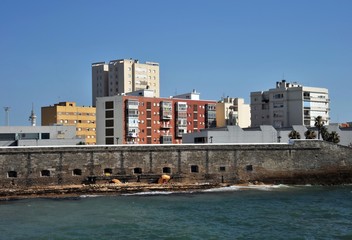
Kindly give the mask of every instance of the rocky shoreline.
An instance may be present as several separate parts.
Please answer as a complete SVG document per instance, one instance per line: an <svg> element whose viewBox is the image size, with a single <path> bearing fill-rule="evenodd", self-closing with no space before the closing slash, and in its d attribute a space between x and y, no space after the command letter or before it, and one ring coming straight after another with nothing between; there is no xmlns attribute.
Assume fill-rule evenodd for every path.
<svg viewBox="0 0 352 240"><path fill-rule="evenodd" d="M197 191L214 188L229 186L224 184L211 184L207 183L197 184L182 184L178 183L158 184L132 183L125 183L123 184L109 184L69 185L33 187L25 188L15 187L10 189L6 188L0 189L0 201L5 201L38 198L72 198L87 195L114 195L129 194L147 192L174 192Z"/></svg>

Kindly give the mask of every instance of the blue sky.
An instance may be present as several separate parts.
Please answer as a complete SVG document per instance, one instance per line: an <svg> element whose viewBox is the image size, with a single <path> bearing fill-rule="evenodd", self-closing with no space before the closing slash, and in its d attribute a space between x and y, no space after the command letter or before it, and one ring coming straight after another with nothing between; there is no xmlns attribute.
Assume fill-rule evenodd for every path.
<svg viewBox="0 0 352 240"><path fill-rule="evenodd" d="M5 106L11 107L10 116L10 125L29 125L28 117L33 103L40 120L40 107L51 105L60 101L75 101L80 105L91 105L91 63L124 58L138 59L142 62L153 61L160 63L161 97L188 92L194 89L201 93L201 99L220 100L222 96L243 97L248 104L250 92L264 90L275 87L275 82L281 80L284 76L287 81L294 82L307 86L328 88L331 100L331 122L341 122L352 121L351 99L352 78L352 1L348 0L325 1L325 0L296 1L274 0L222 1L179 0L175 1L156 0L144 1L140 0L132 1L107 0L103 1L83 0L24 1L1 0L0 5L0 101L0 126L5 124Z"/></svg>

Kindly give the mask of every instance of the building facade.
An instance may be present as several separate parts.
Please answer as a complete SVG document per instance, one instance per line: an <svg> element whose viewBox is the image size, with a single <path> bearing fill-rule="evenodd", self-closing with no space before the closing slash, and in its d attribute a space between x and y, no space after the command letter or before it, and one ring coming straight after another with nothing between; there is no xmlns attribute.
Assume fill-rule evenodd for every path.
<svg viewBox="0 0 352 240"><path fill-rule="evenodd" d="M186 133L194 132L202 129L216 126L216 101L199 100L199 95L195 91L189 94L181 95L182 97L159 98L153 97L153 90L145 89L124 95L119 95L107 97L97 98L97 144L155 144L182 143L182 135Z"/></svg>
<svg viewBox="0 0 352 240"><path fill-rule="evenodd" d="M76 106L76 102L61 102L52 106L41 107L41 120L42 126L60 125L69 126L75 126L76 130L76 134L77 138L81 139L87 144L92 145L96 144L96 108L94 107Z"/></svg>
<svg viewBox="0 0 352 240"><path fill-rule="evenodd" d="M59 125L55 126L8 126L0 127L0 146L47 146L70 145L76 145L84 143L84 139L77 138L76 133L76 128L73 126L66 126Z"/></svg>
<svg viewBox="0 0 352 240"><path fill-rule="evenodd" d="M240 98L233 98L228 97L224 98L216 104L216 119L217 127L224 127L228 125L234 125L238 126L242 128L246 128L251 126L250 115L250 105L244 103L244 99Z"/></svg>
<svg viewBox="0 0 352 240"><path fill-rule="evenodd" d="M330 119L329 115L330 109L329 105L330 101L327 88L308 87L300 85L296 83L290 83L284 80L276 83L276 88L265 91L251 93L251 127L257 127L261 125L271 125L277 128L288 127L295 125L314 126L315 120L316 117L320 116L324 119L325 125L329 125Z"/></svg>
<svg viewBox="0 0 352 240"><path fill-rule="evenodd" d="M119 60L113 60L108 63L103 62L93 63L92 66L92 106L96 106L96 98L98 97L113 96L118 94L127 93L144 89L149 89L153 90L153 97L159 97L160 93L160 84L159 63L151 62L141 63L137 60L129 59L121 59Z"/></svg>
<svg viewBox="0 0 352 240"><path fill-rule="evenodd" d="M216 144L238 143L287 143L291 141L288 135L294 130L300 134L300 139L305 139L305 132L308 130L314 131L317 137L318 133L318 129L315 127L308 127L301 125L295 125L285 128L275 128L269 125L264 125L254 128L241 128L238 126L232 126L228 125L227 127L208 129L204 129L198 132L195 132L183 135L182 141L187 144L190 143L218 143ZM343 128L336 124L332 124L325 126L328 132L335 131L338 135L340 140L339 145L348 146L352 147L352 128L350 127Z"/></svg>

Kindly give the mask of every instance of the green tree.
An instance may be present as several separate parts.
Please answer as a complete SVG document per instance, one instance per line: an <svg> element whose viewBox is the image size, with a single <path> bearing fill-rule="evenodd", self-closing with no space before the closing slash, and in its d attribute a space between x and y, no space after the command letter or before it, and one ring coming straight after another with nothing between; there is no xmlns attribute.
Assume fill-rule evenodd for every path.
<svg viewBox="0 0 352 240"><path fill-rule="evenodd" d="M293 130L289 133L288 137L291 139L300 139L301 138L300 133L294 130Z"/></svg>
<svg viewBox="0 0 352 240"><path fill-rule="evenodd" d="M334 143L336 143L336 144L340 142L340 138L337 132L335 131L331 131L333 132L329 133L327 141Z"/></svg>
<svg viewBox="0 0 352 240"><path fill-rule="evenodd" d="M315 131L311 130L307 130L304 134L306 139L316 139L316 135Z"/></svg>
<svg viewBox="0 0 352 240"><path fill-rule="evenodd" d="M319 116L315 118L315 127L317 127L318 131L318 138L319 140L321 135L322 136L321 130L323 127L325 123L322 117L323 116Z"/></svg>
<svg viewBox="0 0 352 240"><path fill-rule="evenodd" d="M324 141L328 141L329 137L330 134L325 126L322 126L320 130L320 135L321 133L322 138Z"/></svg>

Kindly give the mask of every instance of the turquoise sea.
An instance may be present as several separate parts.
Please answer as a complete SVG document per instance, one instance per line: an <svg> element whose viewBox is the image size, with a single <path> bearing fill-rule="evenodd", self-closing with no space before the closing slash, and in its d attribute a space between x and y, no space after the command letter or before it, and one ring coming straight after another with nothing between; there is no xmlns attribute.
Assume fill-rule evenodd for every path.
<svg viewBox="0 0 352 240"><path fill-rule="evenodd" d="M171 193L147 193L131 195L109 196L84 196L68 199L35 199L0 202L0 239L352 239L352 186L280 186L257 186L250 189L245 189L238 187L230 187L199 192Z"/></svg>

